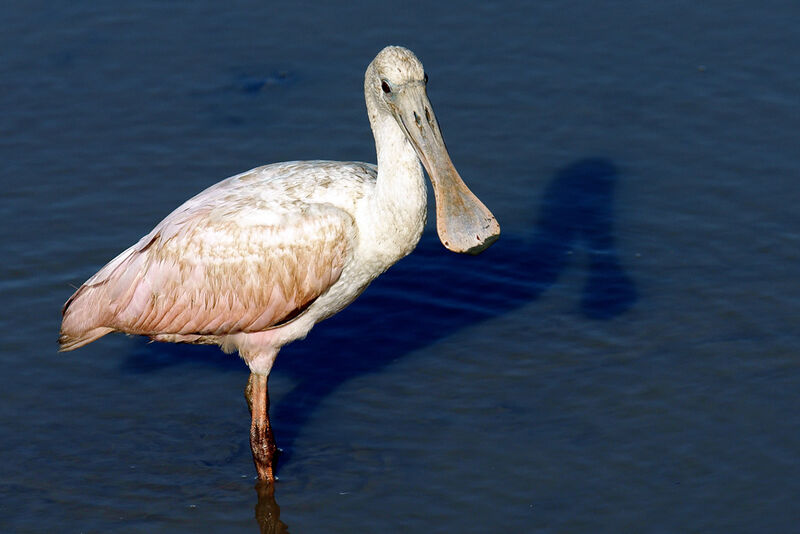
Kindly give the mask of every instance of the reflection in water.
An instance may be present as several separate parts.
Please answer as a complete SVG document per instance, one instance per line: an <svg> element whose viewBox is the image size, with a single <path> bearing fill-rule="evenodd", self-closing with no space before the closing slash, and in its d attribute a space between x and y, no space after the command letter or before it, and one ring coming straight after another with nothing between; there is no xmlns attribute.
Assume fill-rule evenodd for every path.
<svg viewBox="0 0 800 534"><path fill-rule="evenodd" d="M260 480L254 485L258 496L255 508L255 517L260 529L261 534L288 534L289 531L287 525L280 520L280 509L274 497L274 485Z"/></svg>
<svg viewBox="0 0 800 534"><path fill-rule="evenodd" d="M499 242L479 256L462 256L445 251L435 235L425 234L416 250L380 277L347 310L318 325L305 341L285 346L272 372L289 374L297 386L275 405L271 417L282 452L276 467L290 460L297 435L322 401L338 387L357 376L377 372L404 355L485 320L498 317L535 300L554 283L576 255L570 254L581 245L588 258L588 270L578 309L586 317L605 321L626 312L638 298L633 282L622 269L613 240L613 194L618 175L615 165L604 158L581 159L560 170L547 186L532 235L503 235ZM147 372L167 365L203 361L240 372L243 363L214 349L166 344L137 351L124 364L130 372ZM279 511L271 488L257 487L259 498L255 513L263 532L286 532L286 526L278 519Z"/></svg>

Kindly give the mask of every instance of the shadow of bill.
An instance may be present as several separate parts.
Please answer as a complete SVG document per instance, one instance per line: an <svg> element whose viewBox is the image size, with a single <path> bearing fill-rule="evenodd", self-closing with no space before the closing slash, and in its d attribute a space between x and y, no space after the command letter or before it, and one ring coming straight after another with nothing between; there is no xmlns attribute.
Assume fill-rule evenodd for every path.
<svg viewBox="0 0 800 534"><path fill-rule="evenodd" d="M558 171L545 189L531 235L510 235L507 231L495 245L477 257L447 253L435 234L424 234L417 249L376 280L350 307L317 326L306 339L283 347L272 372L288 376L295 385L292 390L272 406L271 417L278 445L282 448L276 469L290 460L297 436L322 401L342 385L357 376L378 372L402 356L486 320L502 316L533 301L555 283L580 248L588 259L588 269L578 308L583 317L599 320L611 319L627 311L637 300L635 285L622 268L614 242L614 190L619 177L615 164L604 158L587 158L575 162ZM129 372L149 372L171 365L202 362L237 372L244 370L241 361L212 348L161 344L145 351L139 350L123 364ZM263 532L282 532L287 527L277 519L280 512L273 493L258 489L259 501L255 511ZM263 530L271 525L279 530Z"/></svg>

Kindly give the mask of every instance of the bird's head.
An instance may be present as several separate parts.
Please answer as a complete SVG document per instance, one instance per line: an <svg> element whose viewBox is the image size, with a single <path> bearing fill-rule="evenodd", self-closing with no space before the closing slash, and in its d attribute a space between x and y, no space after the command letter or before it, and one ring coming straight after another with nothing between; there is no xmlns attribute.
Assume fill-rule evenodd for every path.
<svg viewBox="0 0 800 534"><path fill-rule="evenodd" d="M371 112L393 117L418 155L432 183L436 200L437 232L443 245L453 252L476 254L486 249L499 237L500 228L494 216L467 187L454 167L449 155L437 120L427 95L426 88L428 78L421 63L412 51L402 47L390 46L383 49L368 67L365 79L365 93Z"/></svg>

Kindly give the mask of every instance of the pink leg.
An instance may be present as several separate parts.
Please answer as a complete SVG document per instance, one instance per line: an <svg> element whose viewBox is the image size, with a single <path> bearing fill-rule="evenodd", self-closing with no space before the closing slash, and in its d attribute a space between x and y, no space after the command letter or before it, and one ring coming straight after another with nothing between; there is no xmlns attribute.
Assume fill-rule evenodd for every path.
<svg viewBox="0 0 800 534"><path fill-rule="evenodd" d="M274 482L273 464L276 447L269 419L269 400L267 384L268 376L251 373L245 392L252 418L250 433L251 448L255 465L259 479L268 482Z"/></svg>

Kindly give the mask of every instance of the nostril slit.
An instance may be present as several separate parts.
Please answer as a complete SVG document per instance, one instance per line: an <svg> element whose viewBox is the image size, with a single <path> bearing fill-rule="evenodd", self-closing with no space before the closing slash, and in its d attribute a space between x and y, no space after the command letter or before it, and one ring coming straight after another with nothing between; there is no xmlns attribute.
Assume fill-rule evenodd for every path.
<svg viewBox="0 0 800 534"><path fill-rule="evenodd" d="M421 122L420 118L416 112L415 110L414 113L413 111L415 121L418 126L419 126Z"/></svg>

